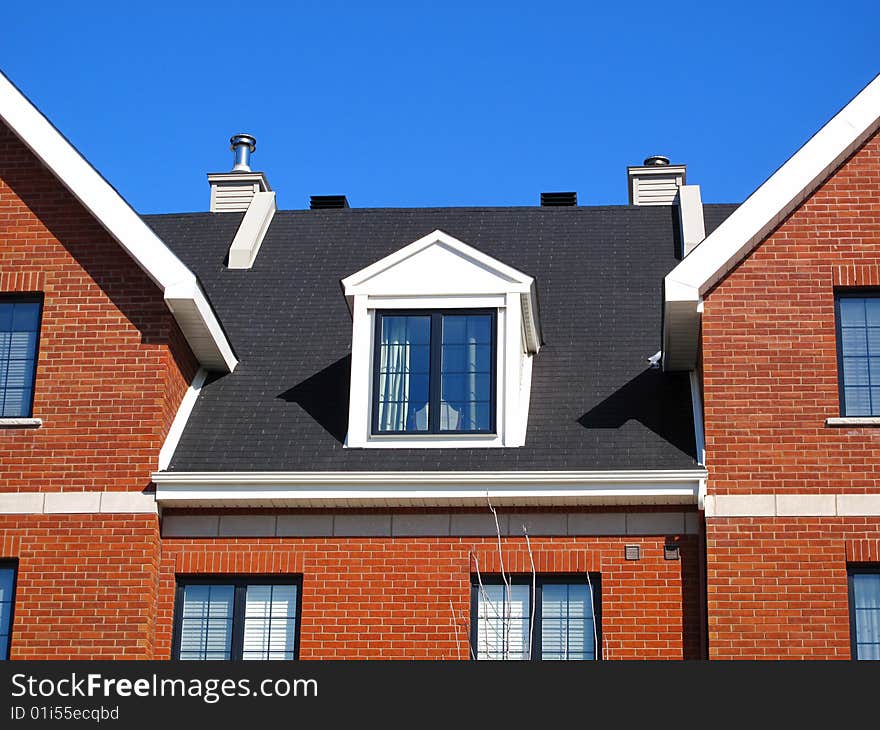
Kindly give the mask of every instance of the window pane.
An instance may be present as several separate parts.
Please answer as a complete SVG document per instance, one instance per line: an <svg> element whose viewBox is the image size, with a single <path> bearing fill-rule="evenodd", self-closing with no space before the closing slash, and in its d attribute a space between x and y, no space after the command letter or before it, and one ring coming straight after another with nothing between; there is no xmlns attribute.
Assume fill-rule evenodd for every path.
<svg viewBox="0 0 880 730"><path fill-rule="evenodd" d="M855 636L857 647L857 659L869 659L876 660L880 659L880 573L863 574L859 573L851 576L853 592Z"/></svg>
<svg viewBox="0 0 880 730"><path fill-rule="evenodd" d="M213 658L230 659L231 653L232 619L197 619L183 618L181 625L180 660L204 660Z"/></svg>
<svg viewBox="0 0 880 730"><path fill-rule="evenodd" d="M854 574L852 577L854 588L854 603L856 608L880 609L880 572L876 573Z"/></svg>
<svg viewBox="0 0 880 730"><path fill-rule="evenodd" d="M880 327L880 297L871 298L865 299L866 324L869 326Z"/></svg>
<svg viewBox="0 0 880 730"><path fill-rule="evenodd" d="M530 586L520 584L511 586L509 594L505 585L484 585L482 592L477 586L478 596L477 659L500 660L523 660L529 658L528 646L530 618Z"/></svg>
<svg viewBox="0 0 880 730"><path fill-rule="evenodd" d="M865 386L869 385L869 377L868 358L864 357L844 357L843 362L844 381L847 386Z"/></svg>
<svg viewBox="0 0 880 730"><path fill-rule="evenodd" d="M860 298L841 297L839 301L839 306L841 322L842 326L865 326L865 300Z"/></svg>
<svg viewBox="0 0 880 730"><path fill-rule="evenodd" d="M444 315L441 346L442 354L441 403L441 430L478 431L490 429L489 409L492 398L491 349L491 325L492 319L490 315Z"/></svg>
<svg viewBox="0 0 880 730"><path fill-rule="evenodd" d="M234 587L230 585L189 585L184 588L181 628L180 659L188 660L229 659L231 654L232 625L234 594Z"/></svg>
<svg viewBox="0 0 880 730"><path fill-rule="evenodd" d="M15 571L14 567L0 567L0 660L4 660L8 658L9 638L12 628L13 598L14 600L13 590Z"/></svg>
<svg viewBox="0 0 880 730"><path fill-rule="evenodd" d="M430 335L431 316L382 316L379 349L379 366L377 404L379 431L426 431L430 426L429 415Z"/></svg>
<svg viewBox="0 0 880 730"><path fill-rule="evenodd" d="M545 660L577 660L594 659L595 652L593 608L588 584L549 584L542 585L541 594L542 624L541 629L541 658Z"/></svg>
<svg viewBox="0 0 880 730"><path fill-rule="evenodd" d="M11 331L16 332L37 332L39 325L39 315L40 307L39 303L33 302L16 302L13 306Z"/></svg>
<svg viewBox="0 0 880 730"><path fill-rule="evenodd" d="M0 602L6 602L13 600L14 568L0 568ZM2 625L0 625L0 631L2 631Z"/></svg>
<svg viewBox="0 0 880 730"><path fill-rule="evenodd" d="M0 417L26 417L30 415L35 366L40 307L38 302L2 302L0 306Z"/></svg>
<svg viewBox="0 0 880 730"><path fill-rule="evenodd" d="M869 388L854 388L846 387L844 391L845 411L847 416L862 416L871 415Z"/></svg>
<svg viewBox="0 0 880 730"><path fill-rule="evenodd" d="M867 341L866 330L863 328L842 328L841 332L842 338L843 356L867 356Z"/></svg>
<svg viewBox="0 0 880 730"><path fill-rule="evenodd" d="M246 660L291 660L295 658L296 612L296 585L252 585L247 587L245 615L243 654L242 658Z"/></svg>

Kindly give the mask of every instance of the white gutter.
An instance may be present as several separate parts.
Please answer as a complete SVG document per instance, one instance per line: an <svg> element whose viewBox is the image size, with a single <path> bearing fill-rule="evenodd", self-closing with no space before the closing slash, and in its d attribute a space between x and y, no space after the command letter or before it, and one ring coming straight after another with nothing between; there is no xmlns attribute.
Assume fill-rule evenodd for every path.
<svg viewBox="0 0 880 730"><path fill-rule="evenodd" d="M494 503L511 505L634 504L697 504L706 472L703 468L683 470L609 471L469 472L155 472L156 500L163 506L258 506L273 507L296 506L482 505L488 496Z"/></svg>

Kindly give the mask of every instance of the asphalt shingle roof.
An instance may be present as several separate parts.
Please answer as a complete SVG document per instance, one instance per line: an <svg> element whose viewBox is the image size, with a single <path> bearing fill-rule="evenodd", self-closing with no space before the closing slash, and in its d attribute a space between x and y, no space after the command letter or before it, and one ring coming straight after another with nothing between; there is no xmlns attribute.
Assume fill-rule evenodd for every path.
<svg viewBox="0 0 880 730"><path fill-rule="evenodd" d="M646 359L660 349L661 279L676 264L674 208L618 206L614 207L359 209L277 212L251 270L228 270L223 262L242 215L201 213L145 216L147 222L200 278L241 361L234 373L214 379L203 388L169 467L171 471L312 471L670 469L693 467L695 450L688 374L650 370ZM347 417L352 322L338 281L438 228L536 278L545 344L534 363L526 446L502 449L343 449ZM708 233L735 209L735 205L706 205L705 214Z"/></svg>

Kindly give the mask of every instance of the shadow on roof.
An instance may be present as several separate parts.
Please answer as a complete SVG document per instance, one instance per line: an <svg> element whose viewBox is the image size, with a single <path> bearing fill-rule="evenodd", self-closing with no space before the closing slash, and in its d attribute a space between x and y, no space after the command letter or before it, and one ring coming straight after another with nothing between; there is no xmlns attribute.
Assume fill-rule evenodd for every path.
<svg viewBox="0 0 880 730"><path fill-rule="evenodd" d="M298 404L335 439L340 443L344 443L348 427L348 399L351 365L351 356L347 355L291 388L275 397L285 401Z"/></svg>
<svg viewBox="0 0 880 730"><path fill-rule="evenodd" d="M690 395L688 373L665 373L658 369L649 368L642 372L577 419L585 429L619 429L629 421L635 420L681 451L693 456L696 450L692 418L684 417L683 408L690 410Z"/></svg>

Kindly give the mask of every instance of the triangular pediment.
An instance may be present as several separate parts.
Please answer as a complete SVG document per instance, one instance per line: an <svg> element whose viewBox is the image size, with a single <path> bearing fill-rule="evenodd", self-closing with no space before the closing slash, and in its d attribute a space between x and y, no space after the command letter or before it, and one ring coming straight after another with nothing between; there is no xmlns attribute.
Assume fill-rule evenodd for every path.
<svg viewBox="0 0 880 730"><path fill-rule="evenodd" d="M531 277L485 254L463 242L441 231L437 230L372 264L342 281L346 296L361 294L381 296L410 295L414 294L425 295L494 294L529 291L533 281Z"/></svg>

